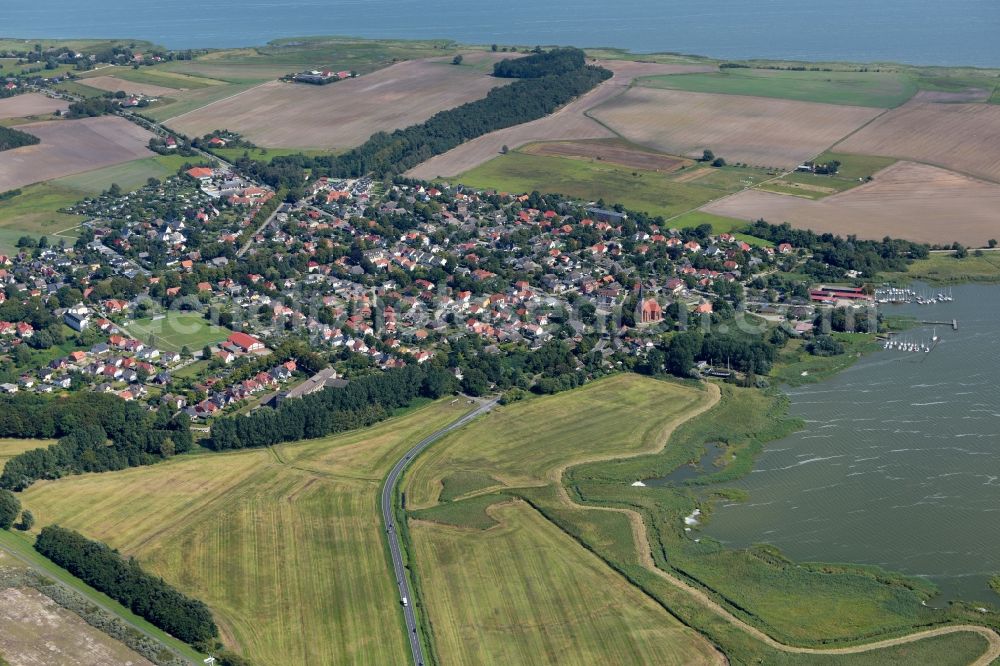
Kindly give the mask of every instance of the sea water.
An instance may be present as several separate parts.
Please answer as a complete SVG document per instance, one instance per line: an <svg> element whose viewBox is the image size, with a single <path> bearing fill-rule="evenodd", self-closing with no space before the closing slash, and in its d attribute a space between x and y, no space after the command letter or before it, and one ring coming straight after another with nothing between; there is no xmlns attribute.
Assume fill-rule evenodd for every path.
<svg viewBox="0 0 1000 666"><path fill-rule="evenodd" d="M121 37L151 40L171 48L226 47L261 44L278 37L333 34L377 38L448 38L467 43L488 44L610 46L641 52L670 51L730 58L786 58L812 61L903 62L910 64L1000 66L1000 4L995 0L840 0L836 2L807 2L724 0L572 0L486 2L480 0L231 0L48 0L34 3L5 1L0 12L0 37Z"/></svg>
<svg viewBox="0 0 1000 666"><path fill-rule="evenodd" d="M767 445L749 476L733 485L749 491L749 502L720 504L705 531L729 545L742 546L762 542L774 544L796 560L871 564L929 579L940 587L943 598L1000 601L987 587L988 577L1000 573L1000 286L964 286L953 289L954 301L932 305L889 306L888 312L912 315L921 320L959 321L959 329L938 325L939 344L928 354L883 350L868 356L849 369L822 383L790 389L791 414L805 421L805 429ZM936 330L929 326L903 333L900 338L929 344Z"/></svg>

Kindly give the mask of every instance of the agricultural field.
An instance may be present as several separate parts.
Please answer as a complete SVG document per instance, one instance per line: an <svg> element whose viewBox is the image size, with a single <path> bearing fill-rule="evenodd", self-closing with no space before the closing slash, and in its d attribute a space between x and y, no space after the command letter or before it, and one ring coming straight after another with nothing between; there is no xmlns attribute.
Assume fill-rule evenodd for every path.
<svg viewBox="0 0 1000 666"><path fill-rule="evenodd" d="M20 130L36 135L42 140L40 144L7 151L0 167L0 191L10 190L34 183L154 155L147 147L151 133L124 119L113 116L55 122L34 123L20 126Z"/></svg>
<svg viewBox="0 0 1000 666"><path fill-rule="evenodd" d="M214 345L226 339L233 332L226 328L212 324L199 313L193 312L169 311L160 318L148 318L129 321L124 327L135 338L144 341L150 341L158 347L168 351L180 351L186 346L191 352L200 351L205 345Z"/></svg>
<svg viewBox="0 0 1000 666"><path fill-rule="evenodd" d="M416 546L414 554L425 592L425 607L433 623L435 648L443 663L624 664L718 664L719 656L708 642L674 618L650 598L523 502L496 505L489 510L501 525L482 532L421 521L412 522L409 530Z"/></svg>
<svg viewBox="0 0 1000 666"><path fill-rule="evenodd" d="M53 443L57 440L31 439L22 439L0 438L0 470L2 470L3 465L12 457L29 450L46 447Z"/></svg>
<svg viewBox="0 0 1000 666"><path fill-rule="evenodd" d="M22 235L37 237L42 235L66 237L68 243L77 236L71 230L85 219L81 216L60 213L59 210L78 201L81 197L80 192L50 182L46 182L22 188L22 194L0 202L0 249L8 254Z"/></svg>
<svg viewBox="0 0 1000 666"><path fill-rule="evenodd" d="M441 60L421 60L400 63L364 76L321 86L272 81L232 97L170 119L169 126L176 131L195 136L224 128L238 132L257 145L269 147L332 149L350 148L362 143L377 131L389 131L422 122L438 112L484 97L490 89L507 81L490 77L471 67L457 67Z"/></svg>
<svg viewBox="0 0 1000 666"><path fill-rule="evenodd" d="M610 60L597 63L613 72L614 76L589 92L546 117L490 133L467 142L443 154L434 157L408 171L406 175L420 179L451 178L483 164L500 154L503 146L513 149L532 143L549 141L616 138L615 132L591 118L588 111L625 92L637 77L690 72L714 71L714 66L701 65L663 64L622 60Z"/></svg>
<svg viewBox="0 0 1000 666"><path fill-rule="evenodd" d="M637 84L651 88L774 98L830 104L884 108L895 108L910 99L917 91L917 85L912 76L898 72L816 71L793 71L758 69L728 68L711 73L641 78Z"/></svg>
<svg viewBox="0 0 1000 666"><path fill-rule="evenodd" d="M913 102L889 112L837 145L835 149L841 152L889 156L923 162L1000 183L1000 106L980 104L946 104Z"/></svg>
<svg viewBox="0 0 1000 666"><path fill-rule="evenodd" d="M465 472L487 473L503 485L510 487L546 485L557 480L565 465L599 457L635 454L658 446L666 424L705 400L705 393L680 385L650 380L633 374L621 374L554 396L534 399L491 412L456 433L451 434L419 457L411 468L406 485L409 507L414 508L433 506L437 502L446 477Z"/></svg>
<svg viewBox="0 0 1000 666"><path fill-rule="evenodd" d="M741 163L772 168L792 169L802 162L812 158L880 113L879 109L721 94L712 94L636 87L590 111L591 116L630 141L668 153L698 158L708 148L730 163Z"/></svg>
<svg viewBox="0 0 1000 666"><path fill-rule="evenodd" d="M520 149L521 153L533 155L578 158L588 159L605 162L621 166L654 171L671 172L691 164L690 160L648 150L617 139L599 140L590 140L546 142L527 145Z"/></svg>
<svg viewBox="0 0 1000 666"><path fill-rule="evenodd" d="M998 236L996 211L1000 205L1000 186L927 165L908 162L900 162L876 174L872 182L845 192L814 201L800 197L753 190L743 192L703 206L705 212L752 221L762 218L774 223L789 223L797 227L874 239L889 236L934 244L950 244L956 241L972 247L984 246L988 239Z"/></svg>
<svg viewBox="0 0 1000 666"><path fill-rule="evenodd" d="M109 188L114 182L125 191L131 191L145 185L149 178L163 179L176 175L182 165L195 159L178 155L155 155L153 156L60 178L50 182L56 185L65 187L80 193L78 198L101 193Z"/></svg>
<svg viewBox="0 0 1000 666"><path fill-rule="evenodd" d="M0 589L0 657L13 666L27 666L56 663L67 666L103 666L111 663L126 666L152 666L152 662L88 624L77 615L59 606L53 601L33 588L13 588Z"/></svg>
<svg viewBox="0 0 1000 666"><path fill-rule="evenodd" d="M606 161L537 155L514 150L453 179L468 186L518 193L536 190L562 194L590 201L602 200L624 204L628 208L668 218L685 213L702 205L765 179L767 174L757 169L696 167L687 170L671 173L627 167ZM696 173L697 179L688 178Z"/></svg>
<svg viewBox="0 0 1000 666"><path fill-rule="evenodd" d="M23 118L31 116L42 116L54 113L56 111L64 111L68 109L68 101L53 99L39 93L29 93L0 99L0 119Z"/></svg>
<svg viewBox="0 0 1000 666"><path fill-rule="evenodd" d="M184 456L153 466L38 483L22 495L23 504L34 512L39 525L57 523L111 544L184 591L208 603L222 631L224 642L257 663L349 663L378 665L403 662L409 654L390 567L384 548L377 502L381 482L391 465L415 442L466 412L465 403L436 402L368 429L339 436L231 453Z"/></svg>
<svg viewBox="0 0 1000 666"><path fill-rule="evenodd" d="M694 228L704 224L712 225L712 234L731 233L737 229L745 227L747 223L744 220L714 215L697 210L676 217L669 220L669 226L672 228ZM758 239L754 239L760 242L765 242Z"/></svg>
<svg viewBox="0 0 1000 666"><path fill-rule="evenodd" d="M140 94L152 97L162 97L176 92L177 89L149 83L138 83L110 75L102 75L85 78L81 78L77 83L102 91L109 92L123 91L129 94Z"/></svg>
<svg viewBox="0 0 1000 666"><path fill-rule="evenodd" d="M878 172L894 164L897 160L891 158L835 153L828 151L817 157L814 161L821 164L836 160L842 163L839 172L833 175L826 175L803 172L792 172L779 179L762 184L759 189L767 191L798 196L810 199L819 199L857 187Z"/></svg>

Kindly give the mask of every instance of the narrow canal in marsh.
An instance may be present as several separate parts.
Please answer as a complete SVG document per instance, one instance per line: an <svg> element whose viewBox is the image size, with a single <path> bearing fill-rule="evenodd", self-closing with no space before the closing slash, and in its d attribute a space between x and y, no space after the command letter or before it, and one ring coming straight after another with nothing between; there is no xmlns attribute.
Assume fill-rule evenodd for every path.
<svg viewBox="0 0 1000 666"><path fill-rule="evenodd" d="M831 379L812 385L788 389L792 414L806 421L804 430L767 445L750 475L732 485L749 491L748 502L719 504L704 532L731 546L770 542L795 560L872 564L929 579L938 585L943 597L1000 602L986 585L991 575L1000 574L1000 286L968 285L951 289L954 301L929 305L886 306L886 313L911 315L921 320L959 321L959 330L937 326L938 344L930 353L881 350ZM899 339L928 343L935 332L929 326L900 334Z"/></svg>

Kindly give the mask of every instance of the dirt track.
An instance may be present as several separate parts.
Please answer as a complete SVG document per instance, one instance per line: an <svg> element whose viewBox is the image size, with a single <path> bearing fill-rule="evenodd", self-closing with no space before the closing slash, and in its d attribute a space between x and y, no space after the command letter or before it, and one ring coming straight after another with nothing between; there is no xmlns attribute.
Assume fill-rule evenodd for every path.
<svg viewBox="0 0 1000 666"><path fill-rule="evenodd" d="M970 666L987 666L1000 657L1000 634L991 629L976 625L954 625L916 632L905 636L847 647L824 649L793 646L779 642L760 630L733 615L701 590L675 577L657 566L650 551L649 538L644 521L639 513L630 509L582 505L572 500L562 481L566 469L571 466L608 459L621 459L620 455L575 461L554 471L552 477L562 503L574 509L612 511L626 515L631 523L637 554L643 566L662 579L688 594L701 605L736 627L773 648L788 653L822 655L856 654L914 642L927 638L955 633L969 632L981 635L988 641L989 646L986 652ZM709 397L693 411L669 422L663 429L659 442L651 449L626 457L635 457L658 452L665 446L674 430L684 422L706 412L721 400L721 392L717 385L709 383L706 387Z"/></svg>
<svg viewBox="0 0 1000 666"><path fill-rule="evenodd" d="M747 190L711 203L701 208L706 212L751 221L762 218L777 224L788 222L796 227L878 240L887 235L930 244L959 242L972 247L982 246L1000 230L1000 185L975 179L932 166L900 161L876 174L872 182L847 191L815 201L799 197L754 190Z"/></svg>
<svg viewBox="0 0 1000 666"><path fill-rule="evenodd" d="M624 61L609 61L597 63L613 71L614 76L591 91L544 118L487 134L465 143L443 154L434 157L408 171L407 176L429 180L438 177L452 177L469 170L497 156L505 144L512 149L534 142L560 140L614 138L615 134L585 114L589 110L624 92L635 78L643 76L711 71L716 68L696 65L670 65Z"/></svg>

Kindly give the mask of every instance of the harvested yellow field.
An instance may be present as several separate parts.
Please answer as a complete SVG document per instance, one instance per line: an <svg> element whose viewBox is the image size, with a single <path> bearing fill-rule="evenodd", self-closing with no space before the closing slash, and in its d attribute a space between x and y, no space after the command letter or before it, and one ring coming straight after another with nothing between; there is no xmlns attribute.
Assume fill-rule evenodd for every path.
<svg viewBox="0 0 1000 666"><path fill-rule="evenodd" d="M450 60L434 59L403 62L363 76L322 86L273 81L170 119L169 126L176 131L192 136L200 136L217 129L228 129L239 132L258 145L268 147L315 149L344 149L357 146L379 131L390 131L425 121L435 113L484 97L493 87L505 84L508 80L494 78L474 67L452 66Z"/></svg>
<svg viewBox="0 0 1000 666"><path fill-rule="evenodd" d="M409 654L392 573L384 548L378 498L381 482L392 463L417 441L466 412L467 404L441 401L372 428L340 436L281 445L275 448L181 457L157 465L38 483L22 495L23 504L34 512L39 525L56 523L111 544L182 590L205 601L212 610L226 643L258 664L368 664L372 666L404 663Z"/></svg>
<svg viewBox="0 0 1000 666"><path fill-rule="evenodd" d="M721 94L713 94L635 87L590 112L592 116L629 140L671 154L699 157L706 148L730 163L744 163L754 166L790 169L822 152L851 132L881 113L880 109Z"/></svg>
<svg viewBox="0 0 1000 666"><path fill-rule="evenodd" d="M988 239L996 237L1000 224L1000 186L927 165L908 162L900 162L877 173L872 182L842 193L816 200L755 190L748 190L703 206L702 211L751 221L762 218L776 224L787 222L796 227L869 239L879 239L888 236L935 244L958 242L974 247L985 246Z"/></svg>
<svg viewBox="0 0 1000 666"><path fill-rule="evenodd" d="M592 664L697 664L718 663L718 656L709 642L679 622L654 601L522 501L491 507L490 512L501 524L484 532L416 521L410 527L415 549L415 557L434 631L435 647L443 664L552 664L588 666Z"/></svg>
<svg viewBox="0 0 1000 666"><path fill-rule="evenodd" d="M546 141L614 138L616 134L587 115L590 110L627 90L635 78L645 76L714 71L714 67L695 65L672 65L626 61L602 61L597 64L612 71L615 75L584 95L544 118L496 131L469 141L441 155L435 156L407 172L410 177L430 180L439 177L453 177L470 170L498 156L505 145L512 149L531 143Z"/></svg>
<svg viewBox="0 0 1000 666"><path fill-rule="evenodd" d="M1000 105L920 103L913 102L893 110L837 145L837 150L873 155L889 156L929 163L1000 183Z"/></svg>

